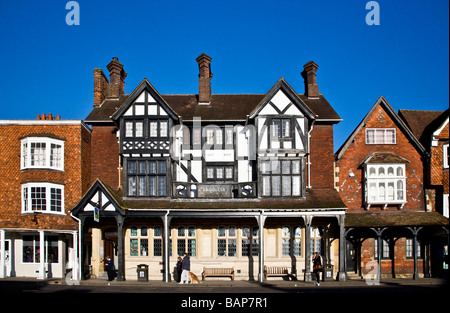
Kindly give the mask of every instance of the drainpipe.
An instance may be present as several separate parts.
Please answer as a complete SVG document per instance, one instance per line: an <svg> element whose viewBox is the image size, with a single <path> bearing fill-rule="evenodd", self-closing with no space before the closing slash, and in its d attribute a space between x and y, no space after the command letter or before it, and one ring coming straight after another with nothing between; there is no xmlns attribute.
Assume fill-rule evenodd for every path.
<svg viewBox="0 0 450 313"><path fill-rule="evenodd" d="M164 216L164 266L164 280L165 282L169 282L169 245L168 216L170 214L170 210L167 210Z"/></svg>
<svg viewBox="0 0 450 313"><path fill-rule="evenodd" d="M81 262L80 258L81 252L81 238L82 234L81 230L82 228L81 224L81 220L73 215L71 211L70 216L78 222L78 245L77 250L75 254L76 259L74 263L74 267L72 271L72 279L77 280L75 281L81 280L82 275L81 274ZM75 245L74 243L74 247L75 249Z"/></svg>
<svg viewBox="0 0 450 313"><path fill-rule="evenodd" d="M308 165L308 183L307 188L311 188L311 170L310 172L311 164L311 160L310 145L310 141L311 133L313 129L314 123L311 123L311 128L308 133L308 162L307 167Z"/></svg>

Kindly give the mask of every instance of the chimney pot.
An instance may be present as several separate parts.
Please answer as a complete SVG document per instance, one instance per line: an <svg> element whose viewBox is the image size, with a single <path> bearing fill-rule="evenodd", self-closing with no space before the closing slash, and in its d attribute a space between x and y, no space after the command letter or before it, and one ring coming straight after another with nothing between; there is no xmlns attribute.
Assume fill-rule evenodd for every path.
<svg viewBox="0 0 450 313"><path fill-rule="evenodd" d="M311 61L309 61L303 66L304 70L301 74L304 79L305 87L305 95L309 98L318 98L319 96L319 87L316 82L316 72L318 68L318 66L315 62Z"/></svg>
<svg viewBox="0 0 450 313"><path fill-rule="evenodd" d="M202 53L196 60L198 64L199 68L199 103L209 104L211 100L211 80L212 76L210 63L212 59L211 57L204 53Z"/></svg>

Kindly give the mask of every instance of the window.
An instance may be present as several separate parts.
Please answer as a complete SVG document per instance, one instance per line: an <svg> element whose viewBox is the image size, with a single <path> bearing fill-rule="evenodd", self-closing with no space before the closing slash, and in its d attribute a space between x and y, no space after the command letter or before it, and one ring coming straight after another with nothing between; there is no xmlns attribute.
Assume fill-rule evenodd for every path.
<svg viewBox="0 0 450 313"><path fill-rule="evenodd" d="M22 247L22 263L40 263L40 239L39 235L24 235L22 239L23 246ZM45 262L48 263L58 263L59 261L58 236L44 236L45 240L44 244Z"/></svg>
<svg viewBox="0 0 450 313"><path fill-rule="evenodd" d="M168 121L166 120L153 120L149 121L149 137L168 137Z"/></svg>
<svg viewBox="0 0 450 313"><path fill-rule="evenodd" d="M310 230L310 252L312 256L315 252L319 252L320 255L324 255L325 253L324 249L325 245L324 246L323 232L323 228L319 227L311 227Z"/></svg>
<svg viewBox="0 0 450 313"><path fill-rule="evenodd" d="M396 129L384 128L380 128L372 129L374 128L369 128L367 129L366 130L366 144L396 144Z"/></svg>
<svg viewBox="0 0 450 313"><path fill-rule="evenodd" d="M139 228L136 226L132 226L130 229L130 256L148 256L149 254L149 242L148 235L149 235L147 226L143 226Z"/></svg>
<svg viewBox="0 0 450 313"><path fill-rule="evenodd" d="M218 227L218 231L217 235L218 239L217 243L218 253L218 257L237 257L237 248L236 243L237 245L236 234L236 226L231 226L227 228L223 227Z"/></svg>
<svg viewBox="0 0 450 313"><path fill-rule="evenodd" d="M271 126L271 137L274 138L290 138L291 136L291 119L272 119Z"/></svg>
<svg viewBox="0 0 450 313"><path fill-rule="evenodd" d="M411 238L407 238L406 241L406 257L409 258L414 258L414 240ZM417 258L421 258L421 245L419 241L417 239Z"/></svg>
<svg viewBox="0 0 450 313"><path fill-rule="evenodd" d="M449 167L449 145L448 143L443 145L443 167L444 169L448 169Z"/></svg>
<svg viewBox="0 0 450 313"><path fill-rule="evenodd" d="M366 181L367 195L367 204L378 203L383 204L388 203L402 203L406 202L405 191L405 164L383 164L381 165L369 164L366 169L367 183Z"/></svg>
<svg viewBox="0 0 450 313"><path fill-rule="evenodd" d="M265 160L261 162L262 188L262 196L273 196L277 197L284 196L301 196L301 166L300 160Z"/></svg>
<svg viewBox="0 0 450 313"><path fill-rule="evenodd" d="M166 182L166 173L167 171L166 160L127 160L128 190L128 196L147 197L165 197L167 193Z"/></svg>
<svg viewBox="0 0 450 313"><path fill-rule="evenodd" d="M232 165L207 165L206 168L206 180L210 182L212 181L216 182L233 181L234 173L234 166Z"/></svg>
<svg viewBox="0 0 450 313"><path fill-rule="evenodd" d="M241 233L242 241L242 256L247 257L251 255L252 256L258 256L259 254L259 227L256 226L251 228L248 226L244 226L242 229Z"/></svg>
<svg viewBox="0 0 450 313"><path fill-rule="evenodd" d="M64 170L64 141L56 139L39 137L29 137L22 140L21 145L21 169L47 169Z"/></svg>
<svg viewBox="0 0 450 313"><path fill-rule="evenodd" d="M388 259L390 255L389 256L390 252L389 245L387 240L382 239L382 249L381 258L386 259ZM374 248L375 254L374 252L375 258L378 258L378 240L375 239L374 241L375 245Z"/></svg>
<svg viewBox="0 0 450 313"><path fill-rule="evenodd" d="M43 213L64 213L64 186L50 183L27 183L22 185L22 213L42 212Z"/></svg>
<svg viewBox="0 0 450 313"><path fill-rule="evenodd" d="M186 251L190 256L196 257L196 228L192 226L188 227L180 226L177 230L177 252L178 256L183 256Z"/></svg>

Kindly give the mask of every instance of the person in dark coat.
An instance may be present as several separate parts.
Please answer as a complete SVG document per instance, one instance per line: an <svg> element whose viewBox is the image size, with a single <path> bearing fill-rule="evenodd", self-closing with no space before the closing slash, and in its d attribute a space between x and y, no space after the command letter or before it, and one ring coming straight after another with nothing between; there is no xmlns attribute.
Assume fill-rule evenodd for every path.
<svg viewBox="0 0 450 313"><path fill-rule="evenodd" d="M106 259L107 260L105 266L107 271L108 277L108 281L113 281L116 275L115 271L115 267L114 263L108 255Z"/></svg>
<svg viewBox="0 0 450 313"><path fill-rule="evenodd" d="M179 283L181 281L182 267L182 258L180 257L178 257L176 266L177 272L177 282Z"/></svg>
<svg viewBox="0 0 450 313"><path fill-rule="evenodd" d="M316 280L315 285L320 286L319 279L320 281L320 272L322 271L322 267L321 258L318 252L315 252L313 258L313 272L316 276Z"/></svg>
<svg viewBox="0 0 450 313"><path fill-rule="evenodd" d="M182 261L182 269L181 280L180 284L183 284L185 280L187 284L188 282L189 284L189 280L190 262L190 258L187 252L185 252L184 255L184 257Z"/></svg>

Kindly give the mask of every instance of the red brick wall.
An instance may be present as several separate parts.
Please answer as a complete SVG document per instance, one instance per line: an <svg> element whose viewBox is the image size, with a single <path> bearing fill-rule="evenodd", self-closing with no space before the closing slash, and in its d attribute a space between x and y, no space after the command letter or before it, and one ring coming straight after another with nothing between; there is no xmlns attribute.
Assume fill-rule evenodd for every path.
<svg viewBox="0 0 450 313"><path fill-rule="evenodd" d="M54 229L76 230L78 226L76 222L70 217L69 212L77 203L88 188L90 177L90 168L88 163L81 158L82 153L90 154L90 131L80 124L74 125L61 124L45 125L9 125L0 125L0 153L2 162L0 162L0 203L0 227L9 228ZM33 135L51 134L64 139L64 171L33 169L20 170L21 155L21 139ZM21 185L27 182L50 182L64 185L64 199L65 215L39 214L37 218L37 224L33 220L33 214L21 214Z"/></svg>
<svg viewBox="0 0 450 313"><path fill-rule="evenodd" d="M382 106L378 106L362 128L356 136L354 141L350 143L342 157L337 161L336 165L339 169L337 186L341 195L342 199L347 206L349 211L364 211L364 189L364 170L361 165L366 158L373 152L393 152L397 155L410 161L406 166L406 197L407 202L403 208L403 210L425 211L424 191L423 188L424 178L423 161L420 154L409 141L408 139L389 116ZM366 128L396 128L396 145L365 145L365 132ZM371 205L370 212L382 210L381 206ZM387 211L398 211L397 205L391 205L386 208ZM354 179L348 176L351 169L354 174Z"/></svg>
<svg viewBox="0 0 450 313"><path fill-rule="evenodd" d="M312 188L334 188L334 156L333 133L333 124L325 124L315 123L311 132L310 145L310 154L311 170L310 174L311 184Z"/></svg>
<svg viewBox="0 0 450 313"><path fill-rule="evenodd" d="M99 178L111 187L116 189L119 185L119 174L118 169L120 164L119 161L119 154L120 150L117 135L117 128L114 126L92 126L91 165L91 182L93 182L98 178Z"/></svg>
<svg viewBox="0 0 450 313"><path fill-rule="evenodd" d="M393 260L391 259L381 259L381 272L382 276L393 277L411 277L414 273L414 258L406 258L406 238L400 238L395 242L393 254L391 250L391 252L394 256ZM364 276L368 274L376 274L376 270L370 262L376 262L375 255L375 239L371 238L363 241L361 248L361 269ZM419 258L417 263L418 273L423 275L424 269L423 259Z"/></svg>

